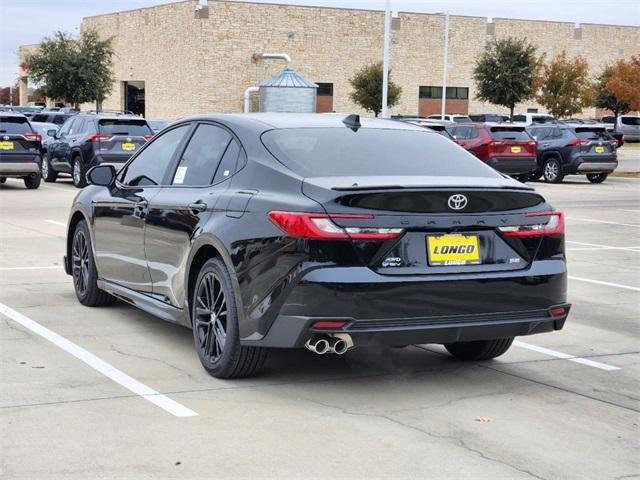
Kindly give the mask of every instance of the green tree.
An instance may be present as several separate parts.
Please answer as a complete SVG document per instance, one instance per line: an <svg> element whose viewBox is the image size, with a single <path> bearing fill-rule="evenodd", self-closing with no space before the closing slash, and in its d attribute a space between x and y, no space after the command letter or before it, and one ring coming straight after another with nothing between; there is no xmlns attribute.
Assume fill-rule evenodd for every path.
<svg viewBox="0 0 640 480"><path fill-rule="evenodd" d="M536 55L536 48L525 39L510 38L495 40L488 44L483 52L476 62L473 74L477 89L476 97L480 100L509 108L512 120L515 105L533 97L535 93L536 78L540 62Z"/></svg>
<svg viewBox="0 0 640 480"><path fill-rule="evenodd" d="M96 31L88 29L82 32L78 40L72 38L70 34L62 32L56 32L52 38L46 38L41 42L37 51L26 56L24 66L29 76L34 82L42 84L41 88L47 97L54 98L63 98L66 102L71 103L77 108L80 103L94 101L98 103L102 102L110 90L113 81L112 64L113 49L112 44L112 39L100 40Z"/></svg>
<svg viewBox="0 0 640 480"><path fill-rule="evenodd" d="M586 107L592 105L594 100L594 90L592 82L589 76L589 67L587 62L584 58L579 56L568 60L564 50L549 63L542 66L539 79L539 92L537 96L537 101L548 109L549 113L558 118L565 118L580 112Z"/></svg>
<svg viewBox="0 0 640 480"><path fill-rule="evenodd" d="M382 105L383 63L379 62L364 67L355 74L349 81L353 88L350 97L353 101L365 110L373 112L376 117L381 113ZM388 107L392 107L398 103L402 91L401 87L391 81L391 71L389 71L387 102Z"/></svg>

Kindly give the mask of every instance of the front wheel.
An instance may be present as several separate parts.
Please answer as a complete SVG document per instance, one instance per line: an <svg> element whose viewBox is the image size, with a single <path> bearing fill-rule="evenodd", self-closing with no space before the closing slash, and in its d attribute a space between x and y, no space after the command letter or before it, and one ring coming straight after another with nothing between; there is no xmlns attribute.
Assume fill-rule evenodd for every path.
<svg viewBox="0 0 640 480"><path fill-rule="evenodd" d="M211 375L218 378L236 378L253 376L260 370L266 358L267 349L257 347L240 346L238 319L238 310L235 299L234 290L230 275L223 261L219 258L212 258L204 264L198 276L193 294L191 307L193 336L198 356L205 370Z"/></svg>
<svg viewBox="0 0 640 480"><path fill-rule="evenodd" d="M23 178L26 189L36 189L40 186L41 180L41 179L40 175L31 175Z"/></svg>
<svg viewBox="0 0 640 480"><path fill-rule="evenodd" d="M594 173L592 174L588 174L586 175L588 180L592 183L601 183L605 181L608 176L608 173Z"/></svg>
<svg viewBox="0 0 640 480"><path fill-rule="evenodd" d="M98 288L97 283L97 271L93 255L90 233L86 221L82 220L76 226L72 242L71 261L71 268L75 292L78 299L84 306L99 306L108 305L114 303L116 299L106 292Z"/></svg>
<svg viewBox="0 0 640 480"><path fill-rule="evenodd" d="M462 360L473 361L486 360L498 357L503 354L509 349L513 342L514 337L509 338L464 342L457 342L444 345L451 355Z"/></svg>
<svg viewBox="0 0 640 480"><path fill-rule="evenodd" d="M72 174L73 182L74 186L78 188L82 188L86 185L86 181L84 167L82 163L82 160L80 156L76 156L73 162L73 167Z"/></svg>
<svg viewBox="0 0 640 480"><path fill-rule="evenodd" d="M561 183L564 177L564 175L562 171L562 167L559 160L555 156L547 159L544 163L543 168L543 176L545 181L549 183Z"/></svg>
<svg viewBox="0 0 640 480"><path fill-rule="evenodd" d="M42 177L45 182L51 183L56 181L57 177L57 172L52 169L49 158L48 153L44 153L42 163Z"/></svg>

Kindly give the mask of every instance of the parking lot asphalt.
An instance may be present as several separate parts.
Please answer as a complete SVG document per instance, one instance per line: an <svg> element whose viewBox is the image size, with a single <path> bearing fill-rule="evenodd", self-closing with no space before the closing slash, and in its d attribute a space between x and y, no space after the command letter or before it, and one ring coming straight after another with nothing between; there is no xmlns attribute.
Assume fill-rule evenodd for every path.
<svg viewBox="0 0 640 480"><path fill-rule="evenodd" d="M463 363L448 356L440 345L424 345L379 351L357 348L343 356L318 356L306 351L274 351L263 374L253 379L226 381L212 378L200 367L189 330L168 324L123 303L103 308L85 308L76 301L71 280L62 269L67 213L76 191L67 179L30 191L13 179L0 186L0 477L5 479L174 478L418 478L485 479L603 479L640 478L640 328L640 179L614 178L595 186L582 177L568 177L564 184L531 183L567 217L567 253L570 272L569 297L574 306L564 331L522 338L501 358L483 363Z"/></svg>

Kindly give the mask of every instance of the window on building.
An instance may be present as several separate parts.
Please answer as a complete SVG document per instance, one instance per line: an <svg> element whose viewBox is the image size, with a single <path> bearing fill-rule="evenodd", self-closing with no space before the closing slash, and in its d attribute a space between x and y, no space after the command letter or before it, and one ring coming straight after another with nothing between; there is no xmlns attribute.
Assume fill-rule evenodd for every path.
<svg viewBox="0 0 640 480"><path fill-rule="evenodd" d="M442 87L438 86L419 86L419 98L433 99L437 99L442 98ZM447 87L446 92L446 99L468 99L469 91L469 87Z"/></svg>
<svg viewBox="0 0 640 480"><path fill-rule="evenodd" d="M333 96L333 83L317 83L318 87L317 92L317 96Z"/></svg>

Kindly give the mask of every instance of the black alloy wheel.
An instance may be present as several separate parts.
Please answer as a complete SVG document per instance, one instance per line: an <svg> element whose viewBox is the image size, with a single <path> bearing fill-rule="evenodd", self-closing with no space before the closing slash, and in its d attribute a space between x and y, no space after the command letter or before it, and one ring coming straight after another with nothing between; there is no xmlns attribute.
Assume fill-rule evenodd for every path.
<svg viewBox="0 0 640 480"><path fill-rule="evenodd" d="M191 304L193 335L198 356L205 370L211 375L218 378L236 378L253 376L260 370L266 359L267 348L241 346L239 336L238 313L231 277L223 260L217 256L205 262L199 273L192 296Z"/></svg>

